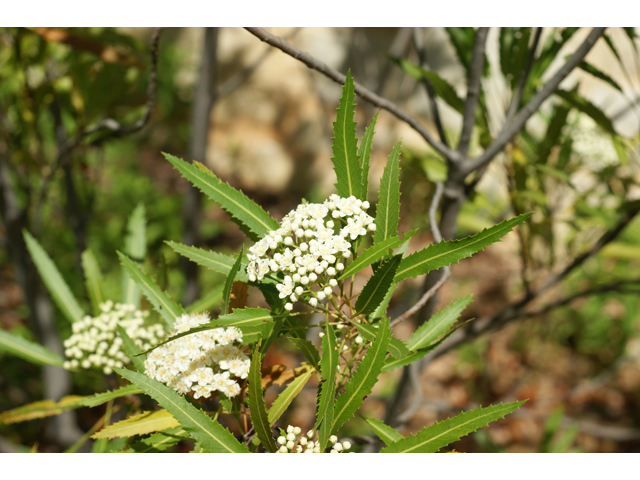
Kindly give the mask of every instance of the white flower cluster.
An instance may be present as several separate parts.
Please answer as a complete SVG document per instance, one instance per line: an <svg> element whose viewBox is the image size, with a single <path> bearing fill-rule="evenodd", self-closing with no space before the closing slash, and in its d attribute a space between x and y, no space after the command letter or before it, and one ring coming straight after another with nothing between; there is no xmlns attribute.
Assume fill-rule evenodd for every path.
<svg viewBox="0 0 640 480"><path fill-rule="evenodd" d="M251 281L260 280L270 272L285 272L283 282L277 285L280 298L289 298L284 308L291 311L294 303L299 300L309 303L313 307L333 293L333 288L337 286L336 273L344 269L344 264L339 262L339 258L349 258L351 254L351 242L369 231L375 231L376 226L372 217L365 212L369 207L369 202L357 199L353 196L343 198L334 194L322 204L302 204L285 216L277 230L269 232L264 238L249 248L247 274ZM319 286L318 290L311 289L315 285Z"/></svg>
<svg viewBox="0 0 640 480"><path fill-rule="evenodd" d="M195 400L201 397L208 398L216 390L229 397L235 397L240 391L240 387L233 377L244 379L249 375L250 360L234 342L242 342L242 332L236 327L213 329L186 335L163 345L149 353L145 362L145 374L165 384L179 393L185 394L193 390ZM193 328L209 323L210 319L207 313L185 314L177 318L173 329L166 338L186 332ZM211 365L217 365L215 372Z"/></svg>
<svg viewBox="0 0 640 480"><path fill-rule="evenodd" d="M619 158L611 139L610 135L605 132L587 115L581 114L579 117L577 126L572 130L573 144L573 150L581 159L583 164L592 171L598 172L609 166L615 165L619 164Z"/></svg>
<svg viewBox="0 0 640 480"><path fill-rule="evenodd" d="M322 453L320 450L320 442L313 440L317 434L312 430L308 431L306 435L301 435L301 428L289 425L286 431L288 435L278 437L277 442L280 446L276 453ZM347 441L340 443L336 436L332 435L329 439L332 445L331 453L341 453L351 448L351 444Z"/></svg>
<svg viewBox="0 0 640 480"><path fill-rule="evenodd" d="M131 361L122 348L123 341L118 335L117 326L120 325L131 339L141 348L146 349L160 340L165 334L162 325L144 326L144 320L150 312L137 310L133 305L116 303L109 301L100 304L101 314L96 317L85 316L82 320L72 324L72 335L63 342L66 357L70 359L64 362L64 368L71 369L81 368L85 369L96 368L102 368L105 374L111 374L113 367L122 367Z"/></svg>

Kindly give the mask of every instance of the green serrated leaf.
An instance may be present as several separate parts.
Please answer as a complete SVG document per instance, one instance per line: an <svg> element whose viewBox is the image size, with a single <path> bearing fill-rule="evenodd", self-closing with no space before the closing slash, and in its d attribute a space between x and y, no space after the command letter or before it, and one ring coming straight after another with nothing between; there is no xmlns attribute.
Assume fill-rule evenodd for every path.
<svg viewBox="0 0 640 480"><path fill-rule="evenodd" d="M273 423L268 416L263 395L264 391L261 382L261 356L258 345L256 345L252 356L248 382L248 391L247 404L250 410L250 418L257 435L261 443L267 451L274 453L278 448L273 438L270 426Z"/></svg>
<svg viewBox="0 0 640 480"><path fill-rule="evenodd" d="M337 280L339 281L343 280L360 271L375 262L379 261L388 255L389 251L398 247L407 240L407 235L403 240L394 235L380 242L373 245L362 252L342 273Z"/></svg>
<svg viewBox="0 0 640 480"><path fill-rule="evenodd" d="M219 253L185 245L171 241L166 242L173 250L200 265L228 276L236 260L233 257ZM245 256L242 260L242 267L238 272L236 276L238 281L247 282L246 269L249 260Z"/></svg>
<svg viewBox="0 0 640 480"><path fill-rule="evenodd" d="M116 368L116 372L143 390L152 397L175 418L190 435L198 441L211 453L249 453L248 449L241 443L224 427L210 418L202 411L197 409L174 391L161 383L142 374L122 369Z"/></svg>
<svg viewBox="0 0 640 480"><path fill-rule="evenodd" d="M398 229L400 206L400 184L399 175L400 171L399 162L401 142L398 142L391 152L384 170L380 185L379 196L378 202L376 208L376 217L375 221L376 229L373 239L374 243L378 243L390 237L398 235Z"/></svg>
<svg viewBox="0 0 640 480"><path fill-rule="evenodd" d="M363 289L359 296L355 307L358 314L368 314L372 312L382 303L394 280L394 277L402 261L402 255L396 255L379 267L371 277Z"/></svg>
<svg viewBox="0 0 640 480"><path fill-rule="evenodd" d="M128 395L131 395L143 393L143 391L134 385L129 385L114 390L96 394L92 396L86 397L77 401L78 405L86 407L95 407L103 404L113 399Z"/></svg>
<svg viewBox="0 0 640 480"><path fill-rule="evenodd" d="M231 269L229 274L226 279L223 291L223 303L221 311L221 315L225 315L229 313L229 305L231 300L230 296L233 283L235 279L236 275L240 269L241 262L243 257L243 246L241 249L236 260Z"/></svg>
<svg viewBox="0 0 640 480"><path fill-rule="evenodd" d="M305 357L309 362L316 370L320 370L320 355L315 345L305 338L297 338L289 337L289 340L303 353Z"/></svg>
<svg viewBox="0 0 640 480"><path fill-rule="evenodd" d="M358 156L360 160L362 181L361 194L362 192L362 200L367 200L368 196L369 168L370 170L370 157L375 127L379 113L378 111L365 130L365 132L358 148Z"/></svg>
<svg viewBox="0 0 640 480"><path fill-rule="evenodd" d="M105 427L101 430L93 435L92 438L97 439L128 437L147 434L164 430L171 428L175 428L180 426L175 417L168 410L156 410L154 411L146 411Z"/></svg>
<svg viewBox="0 0 640 480"><path fill-rule="evenodd" d="M101 312L99 305L107 300L104 291L104 281L95 257L91 251L92 250L85 250L81 256L82 266L84 271L86 288L91 302L94 315L99 315Z"/></svg>
<svg viewBox="0 0 640 480"><path fill-rule="evenodd" d="M374 432L385 444L385 445L389 445L403 438L405 438L393 428L385 424L381 421L376 419L369 418L365 418L365 421L370 425Z"/></svg>
<svg viewBox="0 0 640 480"><path fill-rule="evenodd" d="M337 118L333 125L333 142L332 149L333 155L332 160L337 179L336 187L338 195L345 198L352 196L365 200L362 195L362 172L358 162L356 128L356 124L354 120L355 110L355 87L349 69L347 73L337 113Z"/></svg>
<svg viewBox="0 0 640 480"><path fill-rule="evenodd" d="M183 428L177 427L156 433L133 444L127 452L146 453L156 453L164 451L184 439L186 432Z"/></svg>
<svg viewBox="0 0 640 480"><path fill-rule="evenodd" d="M604 81L615 89L622 93L623 91L619 84L608 75L603 72L590 63L583 61L577 67L597 78Z"/></svg>
<svg viewBox="0 0 640 480"><path fill-rule="evenodd" d="M436 269L456 263L460 260L471 256L489 245L498 241L514 227L527 219L533 213L526 213L502 222L477 234L460 240L442 241L419 251L403 259L396 273L394 281L399 282L408 278L414 278Z"/></svg>
<svg viewBox="0 0 640 480"><path fill-rule="evenodd" d="M359 364L357 369L350 379L346 384L344 393L338 396L335 404L334 413L334 417L331 432L335 434L346 422L352 418L363 403L366 396L370 394L375 384L383 366L391 336L391 330L389 327L389 319L380 322L378 330L378 335L369 348L365 356Z"/></svg>
<svg viewBox="0 0 640 480"><path fill-rule="evenodd" d="M121 252L117 252L122 265L125 270L136 283L153 306L156 311L161 315L169 327L172 327L176 318L184 314L184 310L165 293L161 291L148 275L143 272L140 267Z"/></svg>
<svg viewBox="0 0 640 480"><path fill-rule="evenodd" d="M490 406L484 409L480 408L467 412L462 413L456 416L422 429L419 433L399 440L382 449L380 453L433 453L486 425L501 418L519 408L526 400L517 402Z"/></svg>
<svg viewBox="0 0 640 480"><path fill-rule="evenodd" d="M187 312L190 313L198 312L209 311L218 306L219 306L222 300L222 295L223 285L218 286L213 288L199 299L187 307Z"/></svg>
<svg viewBox="0 0 640 480"><path fill-rule="evenodd" d="M292 402L295 397L299 394L306 384L315 370L311 369L302 375L294 379L278 396L271 406L268 413L268 420L270 425L274 425L276 421L280 418Z"/></svg>
<svg viewBox="0 0 640 480"><path fill-rule="evenodd" d="M393 336L390 339L388 350L395 359L404 358L411 353L403 341ZM378 331L375 325L369 324L354 324L359 333L365 340L370 341L374 340Z"/></svg>
<svg viewBox="0 0 640 480"><path fill-rule="evenodd" d="M125 240L124 253L140 267L146 255L146 221L145 208L143 204L138 204L131 215L128 222L127 229L127 235ZM133 305L138 307L140 300L140 291L138 285L130 276L126 269L123 273L123 278L124 292L123 303Z"/></svg>
<svg viewBox="0 0 640 480"><path fill-rule="evenodd" d="M408 349L412 351L416 351L428 347L439 339L443 335L449 331L453 325L458 319L461 313L472 301L473 295L469 295L453 302L446 307L435 314L426 322L417 329L406 342Z"/></svg>
<svg viewBox="0 0 640 480"><path fill-rule="evenodd" d="M325 334L322 339L322 357L320 363L320 372L323 379L318 397L318 403L316 415L315 430L327 417L327 412L329 408L333 406L335 394L335 386L337 374L337 368L339 364L339 353L337 349L337 342L334 331L330 324L325 324Z"/></svg>
<svg viewBox="0 0 640 480"><path fill-rule="evenodd" d="M554 94L566 101L570 105L592 118L600 127L608 133L616 136L617 134L612 122L601 109L580 95L575 91L568 91L559 89L554 92Z"/></svg>
<svg viewBox="0 0 640 480"><path fill-rule="evenodd" d="M441 77L434 71L423 68L416 64L406 59L395 57L390 58L403 69L405 73L420 81L426 79L431 85L437 96L443 100L458 112L463 114L464 106L464 101L458 95L455 89L451 84Z"/></svg>
<svg viewBox="0 0 640 480"><path fill-rule="evenodd" d="M241 191L237 190L221 180L203 166L191 165L176 157L169 154L163 153L165 157L182 175L211 199L221 205L224 210L231 216L231 220L238 224L252 241L257 241L270 231L276 230L279 226L277 221L269 216L264 210Z"/></svg>
<svg viewBox="0 0 640 480"><path fill-rule="evenodd" d="M144 373L145 369L144 365L145 357L139 356L142 352L141 348L131 339L125 330L121 325L117 325L118 333L123 342L122 346L123 346L125 352L128 356L138 372Z"/></svg>
<svg viewBox="0 0 640 480"><path fill-rule="evenodd" d="M69 288L53 262L33 236L24 229L23 233L28 250L43 281L57 306L69 321L73 323L82 320L84 313L75 297L72 294Z"/></svg>
<svg viewBox="0 0 640 480"><path fill-rule="evenodd" d="M62 367L64 360L61 356L43 346L12 334L4 330L0 329L0 350L5 351L33 363Z"/></svg>

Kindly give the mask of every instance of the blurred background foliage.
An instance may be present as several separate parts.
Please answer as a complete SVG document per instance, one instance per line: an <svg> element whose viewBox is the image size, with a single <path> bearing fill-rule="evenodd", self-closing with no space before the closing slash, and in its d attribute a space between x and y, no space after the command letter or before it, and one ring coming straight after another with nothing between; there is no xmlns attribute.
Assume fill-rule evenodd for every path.
<svg viewBox="0 0 640 480"><path fill-rule="evenodd" d="M89 305L84 289L80 255L88 248L96 255L107 293L117 299L122 284L116 250L122 250L128 217L139 202L147 211L147 254L143 267L162 282L173 298L182 299L190 276L204 295L224 280L215 272L187 270L164 241L181 241L191 214L198 218L196 237L200 247L226 252L237 252L243 237L218 206L206 201L189 212L182 206L189 187L160 155L164 151L193 161L194 110L201 101L211 105L203 159L217 175L241 189L279 219L304 198L319 202L332 192L331 127L341 87L260 42L242 29L221 28L208 44L202 29L165 29L158 46L156 99L148 121L137 132L125 132L147 112L152 29L71 28L0 28L0 164L2 168L2 223L0 231L0 327L40 342L53 338L37 317L26 287L43 290L14 233L29 230L53 259L76 296ZM457 444L457 451L636 451L640 450L640 280L634 273L640 264L640 222L632 220L622 233L558 284L535 300L519 320L435 359L420 373L422 401L404 428L412 432L459 409L530 397L525 409ZM518 214L533 211L532 219L500 243L453 268L453 279L441 290L438 309L460 295L475 293L463 320L493 315L586 252L640 202L639 118L640 76L636 30L610 28L586 58L492 163L469 176L469 196L457 219L458 238ZM356 82L399 104L436 132L438 128L423 84L426 79L438 98L443 133L449 145L457 143L475 29L274 29L273 31L343 72L350 68ZM504 28L490 30L470 153L479 155L513 116L509 105L524 80L516 107L527 103L590 29ZM398 138L403 138L401 230L421 229L412 239L411 252L432 242L426 213L437 182L446 180L447 163L405 124L383 111L378 119L372 157L370 191L376 191L386 156ZM38 367L0 351L0 412L47 396L47 378ZM0 426L3 451L39 443L39 451L57 451L68 445L41 420ZM368 400L369 416L380 416L399 379L393 371ZM74 374L65 393L86 394L107 388L97 376ZM315 396L303 393L288 416L291 423L305 427ZM399 313L414 301L420 281L403 286L391 302L391 311ZM214 70L205 99L197 87L203 61L207 60ZM357 97L360 135L377 110ZM299 361L285 344L267 362L297 366ZM77 425L86 432L104 412L78 411ZM52 306L54 330L61 339L69 337L69 323ZM352 435L371 435L365 423L352 421ZM538 53L528 75L524 74L532 44ZM412 331L408 321L394 332L402 339ZM248 303L264 301L258 293Z"/></svg>

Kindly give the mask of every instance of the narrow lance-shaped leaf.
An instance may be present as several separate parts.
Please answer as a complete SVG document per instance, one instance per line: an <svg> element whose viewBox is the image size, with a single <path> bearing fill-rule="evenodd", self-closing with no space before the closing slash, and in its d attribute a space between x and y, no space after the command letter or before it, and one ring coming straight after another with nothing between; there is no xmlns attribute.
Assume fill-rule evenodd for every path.
<svg viewBox="0 0 640 480"><path fill-rule="evenodd" d="M240 268L241 263L243 256L243 248L242 246L240 252L226 279L223 291L223 302L222 306L221 315L225 315L229 313L229 305L231 301L231 292L233 283L236 276Z"/></svg>
<svg viewBox="0 0 640 480"><path fill-rule="evenodd" d="M390 237L398 235L398 228L400 208L400 182L399 178L400 170L399 162L400 154L401 142L398 142L390 154L381 179L378 202L376 208L376 216L375 220L376 230L373 238L374 243L378 243Z"/></svg>
<svg viewBox="0 0 640 480"><path fill-rule="evenodd" d="M337 399L335 404L333 425L331 431L335 434L339 429L343 425L352 418L363 403L366 396L370 394L375 384L383 366L388 346L391 336L391 332L388 319L380 322L379 331L376 338L369 348L365 356L360 363L356 371L346 385L345 390Z"/></svg>
<svg viewBox="0 0 640 480"><path fill-rule="evenodd" d="M472 301L472 295L468 295L453 302L449 305L435 314L426 322L417 329L406 342L408 349L414 351L427 347L436 341L449 330L458 319L461 313Z"/></svg>
<svg viewBox="0 0 640 480"><path fill-rule="evenodd" d="M490 406L484 409L480 408L463 413L423 429L414 436L412 435L399 440L382 449L380 453L433 453L488 424L501 418L519 408L526 400L517 402Z"/></svg>
<svg viewBox="0 0 640 480"><path fill-rule="evenodd" d="M208 452L215 453L248 453L248 449L242 444L224 427L207 416L203 411L199 410L174 391L161 383L142 374L122 369L116 368L117 373L136 385L152 397L176 419L189 433L192 437L201 442Z"/></svg>
<svg viewBox="0 0 640 480"><path fill-rule="evenodd" d="M336 188L339 196L347 198L352 195L363 200L362 195L362 172L358 162L356 124L354 120L355 108L355 87L350 72L348 70L337 113L337 118L333 125L333 131L334 135L332 149L333 155L332 160L337 179Z"/></svg>
<svg viewBox="0 0 640 480"><path fill-rule="evenodd" d="M368 196L368 190L370 162L370 156L371 152L375 127L379 113L378 111L365 130L365 132L358 148L358 159L359 157L361 167L362 183L361 191L362 195L362 200L367 200Z"/></svg>
<svg viewBox="0 0 640 480"><path fill-rule="evenodd" d="M595 77L606 82L615 89L622 93L623 91L619 84L608 75L603 72L590 63L583 61L577 67L583 70Z"/></svg>
<svg viewBox="0 0 640 480"><path fill-rule="evenodd" d="M337 350L337 342L334 331L330 324L325 324L325 334L322 339L322 357L320 362L321 374L323 380L321 384L321 389L319 393L316 421L314 428L317 428L326 416L330 404L333 405L335 393L336 371L339 363L339 353Z"/></svg>
<svg viewBox="0 0 640 480"><path fill-rule="evenodd" d="M145 357L140 356L142 350L130 337L125 330L121 325L117 325L118 334L122 340L124 349L126 353L138 372L144 373L145 369L144 365Z"/></svg>
<svg viewBox="0 0 640 480"><path fill-rule="evenodd" d="M388 350L395 359L404 358L411 353L403 341L393 336L392 336L389 343ZM373 341L378 331L376 325L360 323L355 325L360 335L367 341Z"/></svg>
<svg viewBox="0 0 640 480"><path fill-rule="evenodd" d="M394 249L401 245L407 238L401 239L394 235L380 242L373 245L362 252L341 274L338 279L338 281L343 280L372 264L387 256L390 249Z"/></svg>
<svg viewBox="0 0 640 480"><path fill-rule="evenodd" d="M248 381L248 391L247 404L250 410L250 417L255 431L261 443L267 451L273 453L278 449L273 437L270 426L271 423L268 417L266 409L261 381L261 356L258 345L256 345L252 356Z"/></svg>
<svg viewBox="0 0 640 480"><path fill-rule="evenodd" d="M69 321L73 323L82 320L84 313L75 297L74 297L54 263L42 248L35 238L26 231L23 232L27 247L39 273L54 301L58 307Z"/></svg>
<svg viewBox="0 0 640 480"><path fill-rule="evenodd" d="M228 275L236 260L231 256L186 245L170 241L165 243L167 243L173 250L200 265L217 272ZM242 260L242 266L235 277L240 281L248 281L245 271L248 264L248 260L245 256Z"/></svg>
<svg viewBox="0 0 640 480"><path fill-rule="evenodd" d="M320 369L320 355L315 345L305 338L301 338L289 337L289 339L304 355L311 365L318 370Z"/></svg>
<svg viewBox="0 0 640 480"><path fill-rule="evenodd" d="M398 432L393 428L385 424L381 421L376 419L369 418L365 418L365 420L372 428L375 434L387 445L389 445L403 438L405 438Z"/></svg>
<svg viewBox="0 0 640 480"><path fill-rule="evenodd" d="M162 317L170 328L172 327L176 318L184 314L184 310L177 304L164 292L160 290L154 282L150 279L148 275L143 272L140 267L121 252L117 252L123 267L140 288L155 309Z"/></svg>
<svg viewBox="0 0 640 480"><path fill-rule="evenodd" d="M91 302L94 315L99 315L101 311L99 305L107 300L104 291L104 281L95 257L91 250L86 250L81 254L82 266L84 271L86 288Z"/></svg>
<svg viewBox="0 0 640 480"><path fill-rule="evenodd" d="M169 154L163 153L166 159L188 180L210 198L221 206L251 239L256 242L267 233L278 228L278 222L267 214L264 210L241 191L237 190L221 180L205 167L197 163L189 164L180 159Z"/></svg>
<svg viewBox="0 0 640 480"><path fill-rule="evenodd" d="M179 422L166 410L157 410L151 411L143 412L108 426L93 435L92 438L96 439L128 437L147 434L164 430L171 428L175 428L180 426Z"/></svg>
<svg viewBox="0 0 640 480"><path fill-rule="evenodd" d="M311 369L299 377L298 377L289 384L285 390L281 392L271 406L268 413L268 419L269 425L273 425L282 415L290 405L295 397L297 396L304 387L315 370Z"/></svg>
<svg viewBox="0 0 640 480"><path fill-rule="evenodd" d="M128 232L125 240L124 251L130 258L140 266L146 255L146 222L145 209L143 204L138 204L129 219L127 227ZM138 307L140 299L140 291L138 286L125 269L123 272L123 279L124 293L123 302Z"/></svg>
<svg viewBox="0 0 640 480"><path fill-rule="evenodd" d="M78 405L86 407L94 407L99 406L111 400L125 396L142 393L142 390L133 385L128 385L114 390L96 394L94 395L77 400Z"/></svg>
<svg viewBox="0 0 640 480"><path fill-rule="evenodd" d="M10 333L4 330L0 329L0 350L5 351L33 363L63 367L64 359L59 355L45 347Z"/></svg>
<svg viewBox="0 0 640 480"><path fill-rule="evenodd" d="M390 288L402 259L402 255L395 255L389 260L377 269L364 287L358 298L355 308L358 314L368 314L372 312L381 304Z"/></svg>
<svg viewBox="0 0 640 480"><path fill-rule="evenodd" d="M52 400L44 400L35 402L10 410L0 413L0 425L5 424L17 423L25 421L57 415L69 410L81 407L76 401L86 398L81 396L71 395L63 397L59 402Z"/></svg>
<svg viewBox="0 0 640 480"><path fill-rule="evenodd" d="M156 433L147 438L143 438L138 442L132 444L127 452L146 453L157 453L165 450L183 440L183 436L186 432L180 427L170 429Z"/></svg>
<svg viewBox="0 0 640 480"><path fill-rule="evenodd" d="M460 240L444 241L434 244L403 259L396 273L395 282L399 282L405 279L417 277L433 270L456 263L460 260L468 257L482 250L487 246L498 241L514 227L527 219L532 213L526 213L484 230L477 234Z"/></svg>

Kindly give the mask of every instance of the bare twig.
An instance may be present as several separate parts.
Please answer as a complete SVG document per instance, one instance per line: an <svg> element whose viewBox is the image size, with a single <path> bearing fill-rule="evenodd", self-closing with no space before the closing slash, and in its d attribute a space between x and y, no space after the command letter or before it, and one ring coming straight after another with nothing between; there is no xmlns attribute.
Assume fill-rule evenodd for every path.
<svg viewBox="0 0 640 480"><path fill-rule="evenodd" d="M379 96L373 92L356 83L355 88L355 93L368 102L391 113L399 119L404 121L423 137L427 143L445 158L451 161L458 161L458 155L433 137L423 125L393 102ZM345 81L346 76L307 53L293 46L279 37L273 35L261 28L257 27L245 27L245 29L264 42L269 44L303 63L309 67L323 74L337 83L343 85Z"/></svg>
<svg viewBox="0 0 640 480"><path fill-rule="evenodd" d="M597 27L592 30L584 41L559 70L555 74L534 96L520 111L511 121L505 123L501 131L491 145L479 156L464 163L461 168L464 176L474 171L492 160L495 155L501 151L524 126L526 122L538 109L545 100L555 92L559 85L568 75L584 58L604 32L607 27Z"/></svg>
<svg viewBox="0 0 640 480"><path fill-rule="evenodd" d="M476 31L475 39L469 71L467 94L463 112L463 122L457 151L462 159L466 157L476 116L475 116L480 90L480 85L483 69L485 62L485 51L486 41L489 29L488 27L481 27Z"/></svg>
<svg viewBox="0 0 640 480"><path fill-rule="evenodd" d="M537 28L528 58L526 67L520 79L515 93L513 97L507 113L505 123L509 122L516 113L519 107L523 92L528 80L529 75L533 66L535 59L535 55L542 31L542 27L537 27Z"/></svg>
<svg viewBox="0 0 640 480"><path fill-rule="evenodd" d="M442 123L436 99L436 94L434 89L430 82L425 78L422 79L430 102L431 113L439 135L440 140L444 145L448 147L446 136ZM416 49L421 67L425 69L427 68L426 48L425 47L422 36L422 27L413 27L412 29L414 45Z"/></svg>
<svg viewBox="0 0 640 480"><path fill-rule="evenodd" d="M418 312L436 293L446 282L450 278L451 274L450 267L445 266L442 275L438 282L425 292L418 302L405 312L390 323L390 327L393 328ZM436 184L436 190L429 209L429 215L430 227L436 243L442 241L442 236L440 232L436 218L436 213L445 187L441 181Z"/></svg>

